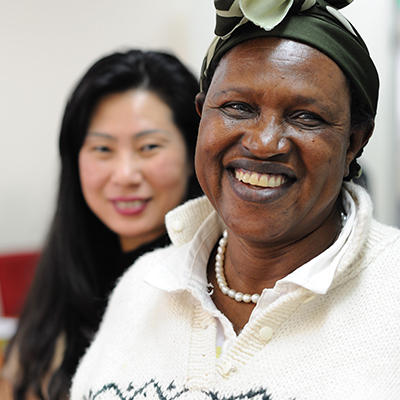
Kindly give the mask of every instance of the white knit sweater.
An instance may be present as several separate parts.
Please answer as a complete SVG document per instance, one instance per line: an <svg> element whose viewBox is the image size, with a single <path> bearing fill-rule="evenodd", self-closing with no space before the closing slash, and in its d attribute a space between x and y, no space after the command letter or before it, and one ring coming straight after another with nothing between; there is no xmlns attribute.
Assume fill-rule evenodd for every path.
<svg viewBox="0 0 400 400"><path fill-rule="evenodd" d="M400 231L371 220L372 208L368 194L360 187L350 184L348 188L357 205L357 223L354 236L349 249L338 268L333 282L327 294L311 297L309 291L302 288L279 298L248 324L229 348L217 360L216 355L216 319L207 312L194 294L186 290L168 292L151 286L144 279L153 266L172 265L183 262L199 250L191 247L191 239L205 218L215 218L215 225L221 224L206 198L194 200L175 210L166 219L173 245L146 255L137 261L122 278L112 296L99 332L83 359L74 378L70 400L141 399L218 399L325 400L334 399L355 400L360 399L399 400L400 394ZM272 334L271 340L263 340L261 332L266 326Z"/></svg>

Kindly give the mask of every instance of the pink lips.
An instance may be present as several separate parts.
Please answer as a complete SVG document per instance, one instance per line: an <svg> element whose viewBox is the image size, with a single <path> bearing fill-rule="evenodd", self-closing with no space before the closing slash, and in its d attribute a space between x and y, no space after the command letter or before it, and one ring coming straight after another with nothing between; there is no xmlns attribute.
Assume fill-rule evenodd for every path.
<svg viewBox="0 0 400 400"><path fill-rule="evenodd" d="M149 203L150 199L146 199L134 197L130 197L128 198L124 197L115 198L111 199L111 203L112 203L114 208L119 214L124 215L137 215L143 212L146 208Z"/></svg>

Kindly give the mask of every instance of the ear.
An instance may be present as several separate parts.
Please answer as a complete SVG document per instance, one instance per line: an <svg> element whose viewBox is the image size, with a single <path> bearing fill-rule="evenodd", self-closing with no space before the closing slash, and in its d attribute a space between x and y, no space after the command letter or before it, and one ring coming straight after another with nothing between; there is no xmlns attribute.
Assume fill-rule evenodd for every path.
<svg viewBox="0 0 400 400"><path fill-rule="evenodd" d="M374 128L374 120L370 123L366 124L353 128L350 135L349 140L346 156L346 164L344 173L344 177L348 176L350 169L350 165L353 160L361 155L363 149L366 145L372 135Z"/></svg>
<svg viewBox="0 0 400 400"><path fill-rule="evenodd" d="M205 99L205 93L203 92L201 92L196 95L195 102L196 110L199 116L201 117L202 113L202 111Z"/></svg>

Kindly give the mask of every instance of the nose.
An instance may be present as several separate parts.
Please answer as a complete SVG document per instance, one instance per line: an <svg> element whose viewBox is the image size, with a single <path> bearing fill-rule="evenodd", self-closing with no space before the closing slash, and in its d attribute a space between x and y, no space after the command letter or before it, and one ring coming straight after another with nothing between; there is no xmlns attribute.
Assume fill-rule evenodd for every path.
<svg viewBox="0 0 400 400"><path fill-rule="evenodd" d="M112 182L117 185L124 186L129 186L136 185L140 184L143 178L142 173L141 161L138 158L131 154L126 153L119 156L115 161L112 176Z"/></svg>
<svg viewBox="0 0 400 400"><path fill-rule="evenodd" d="M284 122L282 122L273 116L261 118L250 127L243 136L241 142L242 146L254 156L261 159L265 159L281 155L285 155L289 153L291 149L291 141L287 134L287 129Z"/></svg>

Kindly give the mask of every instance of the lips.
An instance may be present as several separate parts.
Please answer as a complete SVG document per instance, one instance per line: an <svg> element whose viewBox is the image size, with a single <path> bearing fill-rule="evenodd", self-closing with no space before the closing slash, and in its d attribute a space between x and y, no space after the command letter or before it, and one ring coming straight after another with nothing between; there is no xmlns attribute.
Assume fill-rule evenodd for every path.
<svg viewBox="0 0 400 400"><path fill-rule="evenodd" d="M226 167L227 176L231 187L238 197L245 201L260 203L266 203L274 201L286 195L297 179L296 175L291 168L284 164L272 162L260 162L247 159L239 159L229 163Z"/></svg>
<svg viewBox="0 0 400 400"><path fill-rule="evenodd" d="M150 199L130 198L115 198L111 200L112 205L113 203L114 208L119 214L126 215L136 215L142 213L145 209L149 203Z"/></svg>

